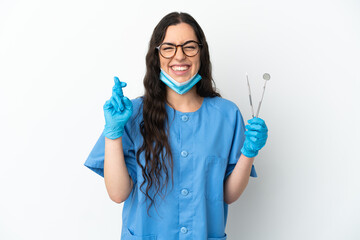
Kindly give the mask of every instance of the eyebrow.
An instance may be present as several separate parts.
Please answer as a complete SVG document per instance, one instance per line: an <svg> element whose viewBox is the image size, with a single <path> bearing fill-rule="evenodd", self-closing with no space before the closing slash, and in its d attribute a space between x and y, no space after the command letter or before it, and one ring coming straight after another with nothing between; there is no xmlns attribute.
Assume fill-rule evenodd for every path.
<svg viewBox="0 0 360 240"><path fill-rule="evenodd" d="M179 45L183 45L190 42L198 42L194 40L189 40L187 41L182 44ZM163 42L163 44L167 44L174 45L175 47L176 44L175 43L167 42Z"/></svg>

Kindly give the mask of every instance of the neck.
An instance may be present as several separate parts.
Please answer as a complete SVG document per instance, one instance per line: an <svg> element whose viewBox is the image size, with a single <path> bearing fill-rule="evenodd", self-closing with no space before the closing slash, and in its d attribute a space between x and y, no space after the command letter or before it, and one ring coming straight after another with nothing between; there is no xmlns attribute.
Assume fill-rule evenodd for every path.
<svg viewBox="0 0 360 240"><path fill-rule="evenodd" d="M170 106L176 110L183 112L194 112L200 108L202 104L203 98L196 93L196 86L194 86L187 92L181 95L172 90L171 88L167 87L167 101Z"/></svg>

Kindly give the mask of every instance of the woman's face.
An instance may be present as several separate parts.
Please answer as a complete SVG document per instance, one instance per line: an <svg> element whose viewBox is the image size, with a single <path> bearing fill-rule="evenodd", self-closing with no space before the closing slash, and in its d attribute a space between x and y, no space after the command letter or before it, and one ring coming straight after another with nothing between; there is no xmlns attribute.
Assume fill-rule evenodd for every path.
<svg viewBox="0 0 360 240"><path fill-rule="evenodd" d="M180 47L178 47L175 56L169 59L163 57L159 54L161 68L169 75L179 83L184 82L188 80L198 72L200 67L200 52L196 55L192 57L189 57L184 54ZM163 43L165 42L174 44L179 45L191 40L199 42L193 29L189 24L184 23L180 23L176 25L172 25L168 27L166 33Z"/></svg>

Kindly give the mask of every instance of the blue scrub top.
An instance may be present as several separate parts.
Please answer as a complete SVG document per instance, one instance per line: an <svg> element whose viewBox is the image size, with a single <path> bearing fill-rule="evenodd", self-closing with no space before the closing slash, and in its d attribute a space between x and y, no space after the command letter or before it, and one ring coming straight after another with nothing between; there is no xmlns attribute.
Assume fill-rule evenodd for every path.
<svg viewBox="0 0 360 240"><path fill-rule="evenodd" d="M245 139L245 128L243 118L236 104L223 98L217 97L206 97L198 110L194 112L182 112L175 110L166 104L166 108L169 119L170 132L169 137L173 158L174 165L173 172L174 185L172 189L171 171L168 165L169 177L168 185L156 195L155 200L156 209L153 204L149 211L150 218L147 213L150 202L140 190L140 186L143 181L142 170L136 160L136 151L142 144L142 137L140 133L139 124L142 119L142 98L132 99L133 107L133 113L125 128L122 138L125 161L129 173L134 183L132 191L124 204L122 216L122 227L121 240L177 240L182 239L211 240L225 240L227 236L225 231L228 209L228 204L224 203L223 188L225 179L231 174L241 154L241 149ZM105 138L102 133L86 161L84 165L103 177L103 171L105 144ZM258 177L253 164L250 175L252 177ZM140 156L140 162L145 165L144 152ZM153 197L154 192L150 188L149 194ZM147 182L142 188L145 193ZM139 109L141 114L136 115ZM163 200L161 196L166 196Z"/></svg>

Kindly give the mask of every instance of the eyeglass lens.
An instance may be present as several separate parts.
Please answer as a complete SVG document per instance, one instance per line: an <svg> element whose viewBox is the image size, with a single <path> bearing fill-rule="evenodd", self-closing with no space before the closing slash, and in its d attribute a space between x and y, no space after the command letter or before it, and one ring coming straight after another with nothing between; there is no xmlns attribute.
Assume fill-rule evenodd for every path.
<svg viewBox="0 0 360 240"><path fill-rule="evenodd" d="M190 57L194 56L198 53L199 49L199 45L195 42L189 42L182 46L182 51L183 49L184 54ZM161 45L160 50L161 55L166 58L169 58L175 55L176 49L176 48L174 45L165 43Z"/></svg>

